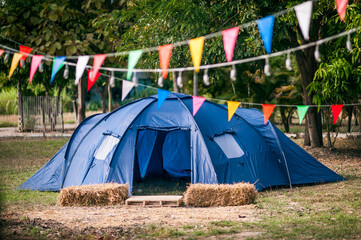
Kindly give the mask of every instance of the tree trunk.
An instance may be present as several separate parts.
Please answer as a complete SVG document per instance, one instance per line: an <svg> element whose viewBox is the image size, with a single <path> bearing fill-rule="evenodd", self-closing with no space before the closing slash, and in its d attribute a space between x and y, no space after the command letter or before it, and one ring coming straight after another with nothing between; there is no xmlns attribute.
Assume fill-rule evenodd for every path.
<svg viewBox="0 0 361 240"><path fill-rule="evenodd" d="M112 94L110 80L109 78L109 83L107 89L108 87L107 92L108 90L108 109L110 113L113 109L112 104Z"/></svg>
<svg viewBox="0 0 361 240"><path fill-rule="evenodd" d="M104 90L103 93L96 83L95 82L94 86L95 85L97 91L101 97L102 113L106 113L107 111L106 99L107 97L107 85L110 85L108 84L106 84L105 88L104 86ZM108 83L109 79L107 82Z"/></svg>
<svg viewBox="0 0 361 240"><path fill-rule="evenodd" d="M285 108L281 107L280 110L281 117L282 123L284 127L286 133L289 133L289 122L287 117L286 116L285 110L286 110Z"/></svg>
<svg viewBox="0 0 361 240"><path fill-rule="evenodd" d="M77 125L79 125L85 118L85 99L87 82L85 77L81 78L78 84L78 112Z"/></svg>
<svg viewBox="0 0 361 240"><path fill-rule="evenodd" d="M18 103L18 129L19 131L23 131L24 124L23 107L22 90L21 80L19 78L18 81L17 91Z"/></svg>
<svg viewBox="0 0 361 240"><path fill-rule="evenodd" d="M353 108L354 110L353 106L349 106L351 107L347 108L348 116L348 121L347 132L350 133L351 133L352 118L353 112Z"/></svg>
<svg viewBox="0 0 361 240"><path fill-rule="evenodd" d="M180 92L179 91L178 87L177 82L176 72L174 71L172 72L173 84L173 91L176 93Z"/></svg>
<svg viewBox="0 0 361 240"><path fill-rule="evenodd" d="M62 91L65 88L63 87L59 87L58 92L56 98L56 107L54 117L54 129L57 123L57 119L59 111L60 95Z"/></svg>
<svg viewBox="0 0 361 240"><path fill-rule="evenodd" d="M193 83L193 94L194 96L198 96L198 75L194 70Z"/></svg>
<svg viewBox="0 0 361 240"><path fill-rule="evenodd" d="M309 91L307 88L309 84L313 81L314 74L317 69L317 63L314 57L314 47L310 47L312 48L308 48L301 52L301 51L296 52L296 58L298 65L300 69L301 77L303 92L302 96L304 105L311 105L313 96L309 95ZM312 107L308 111L305 118L306 119L307 131L308 131L305 135L309 134L310 145L313 147L319 147L323 146L322 129L321 115L316 108ZM307 141L305 139L305 145L309 145Z"/></svg>

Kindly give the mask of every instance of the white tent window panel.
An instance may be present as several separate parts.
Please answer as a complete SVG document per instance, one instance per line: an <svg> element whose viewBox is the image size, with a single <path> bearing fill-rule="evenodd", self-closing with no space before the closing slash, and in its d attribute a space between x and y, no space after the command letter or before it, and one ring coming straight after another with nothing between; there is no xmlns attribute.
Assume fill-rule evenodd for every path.
<svg viewBox="0 0 361 240"><path fill-rule="evenodd" d="M112 151L113 147L119 143L119 138L114 137L110 135L108 135L96 151L94 155L95 158L99 160L105 160L108 154Z"/></svg>
<svg viewBox="0 0 361 240"><path fill-rule="evenodd" d="M230 134L226 133L219 136L213 138L213 139L219 146L225 154L228 159L234 158L238 158L243 156L244 154L244 152L239 145L235 139L232 134Z"/></svg>

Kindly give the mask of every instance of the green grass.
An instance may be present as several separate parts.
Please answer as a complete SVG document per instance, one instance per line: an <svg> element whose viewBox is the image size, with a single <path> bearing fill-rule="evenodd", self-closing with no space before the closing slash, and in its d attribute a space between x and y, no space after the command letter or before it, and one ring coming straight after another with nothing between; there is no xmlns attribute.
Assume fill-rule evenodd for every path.
<svg viewBox="0 0 361 240"><path fill-rule="evenodd" d="M1 121L0 124L0 128L11 127L17 127L18 125L17 123L8 121Z"/></svg>
<svg viewBox="0 0 361 240"><path fill-rule="evenodd" d="M47 162L51 159L51 158L67 141L67 139L53 140L12 140L0 141L0 192L0 206L7 208L7 207L16 208L35 208L40 206L55 205L58 193L48 192L27 191L27 190L16 191L14 190L30 177Z"/></svg>
<svg viewBox="0 0 361 240"><path fill-rule="evenodd" d="M360 154L361 138L352 140L347 140L345 146L340 146L332 159L335 169L349 180L340 182L299 187L269 190L260 192L254 205L253 220L247 221L242 219L235 221L226 220L220 221L210 220L206 223L185 223L176 228L167 224L153 223L115 229L113 233L125 238L152 239L203 239L207 238L240 239L240 235L244 233L252 233L246 239L361 239L361 190L361 159ZM30 191L13 191L17 187L32 175L41 167L66 143L67 139L51 139L49 140L12 140L0 141L0 202L7 212L17 213L18 218L24 222L17 238L30 239L46 239L48 233L59 232L64 238L81 239L98 239L99 235L95 231L86 234L57 226L43 228L38 225L34 225L28 220L21 219L25 210L44 209L55 204L58 193ZM185 190L188 181L177 182L166 179L149 179L134 185L134 194L182 194ZM16 225L16 223L1 220L0 225L7 226ZM14 237L10 230L8 234L9 238ZM356 146L351 149L348 145ZM106 232L110 229L100 231Z"/></svg>

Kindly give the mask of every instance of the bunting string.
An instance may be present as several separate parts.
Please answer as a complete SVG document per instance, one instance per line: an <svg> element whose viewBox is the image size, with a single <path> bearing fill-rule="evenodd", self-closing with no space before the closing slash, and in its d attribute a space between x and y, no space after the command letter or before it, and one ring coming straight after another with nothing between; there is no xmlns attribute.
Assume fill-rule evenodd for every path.
<svg viewBox="0 0 361 240"><path fill-rule="evenodd" d="M323 44L331 41L348 35L356 32L361 29L361 25L360 27L354 28L322 39L295 47L269 54L266 54L254 57L246 58L229 62L218 63L214 64L202 65L198 67L189 67L175 68L163 69L159 68L153 69L134 69L131 71L136 72L161 73L162 71L175 72L193 71L197 68L204 70L204 69L208 69L224 67L262 60L266 60L268 58L276 57L290 53L302 50L315 46L319 46ZM121 68L103 67L98 68L101 70L115 72L128 72L128 68ZM6 49L5 52L15 53L19 53L19 50L14 49L0 44L0 47ZM43 60L50 61L54 61L54 58L44 56ZM64 62L71 66L76 66L76 63L70 62ZM87 64L86 68L91 70L92 66L88 65ZM28 54L28 56L33 57L33 54Z"/></svg>

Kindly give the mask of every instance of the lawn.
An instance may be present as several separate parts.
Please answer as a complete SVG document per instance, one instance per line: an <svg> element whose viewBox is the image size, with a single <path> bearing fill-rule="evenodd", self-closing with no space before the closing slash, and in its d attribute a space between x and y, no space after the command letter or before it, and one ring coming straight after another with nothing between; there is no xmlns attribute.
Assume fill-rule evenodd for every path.
<svg viewBox="0 0 361 240"><path fill-rule="evenodd" d="M119 239L123 238L158 239L202 239L206 238L243 239L361 239L361 138L337 140L336 149L330 150L326 148L316 149L304 148L323 163L347 179L341 182L289 188L273 189L260 192L256 202L248 206L211 208L192 208L188 207L172 208L152 208L115 206L107 207L56 207L57 192L15 191L18 186L33 174L42 166L66 143L67 139L29 140L12 140L0 141L0 191L2 239ZM151 185L141 183L134 187L136 194L164 193L171 194L179 194L187 183L153 181Z"/></svg>

